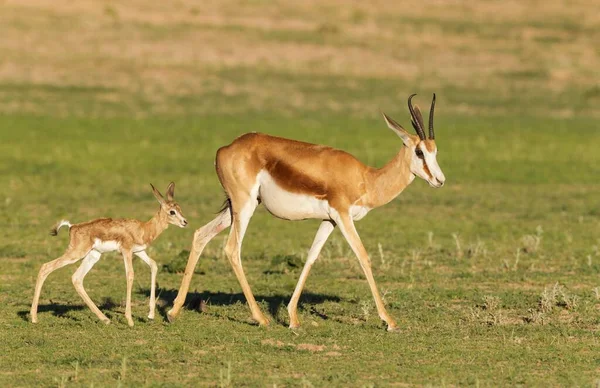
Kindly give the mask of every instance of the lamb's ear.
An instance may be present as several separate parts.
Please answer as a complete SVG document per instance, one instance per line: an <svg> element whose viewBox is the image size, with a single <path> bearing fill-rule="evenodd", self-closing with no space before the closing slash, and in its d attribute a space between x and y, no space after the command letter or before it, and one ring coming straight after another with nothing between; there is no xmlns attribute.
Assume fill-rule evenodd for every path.
<svg viewBox="0 0 600 388"><path fill-rule="evenodd" d="M175 186L174 182L171 182L168 187L166 193L168 202L169 201L173 201L174 195L174 190Z"/></svg>
<svg viewBox="0 0 600 388"><path fill-rule="evenodd" d="M401 125L391 118L385 114L386 113L381 112L388 127L394 131L402 140L405 145L408 146L413 145L413 141L411 136Z"/></svg>
<svg viewBox="0 0 600 388"><path fill-rule="evenodd" d="M157 200L161 205L165 203L165 199L164 198L158 190L151 184L150 184L154 195Z"/></svg>

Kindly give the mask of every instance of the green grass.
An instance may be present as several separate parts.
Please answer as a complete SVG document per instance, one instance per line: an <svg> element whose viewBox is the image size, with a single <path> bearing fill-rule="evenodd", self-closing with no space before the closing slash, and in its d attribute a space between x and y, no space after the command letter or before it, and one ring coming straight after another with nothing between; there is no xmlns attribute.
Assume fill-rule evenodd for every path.
<svg viewBox="0 0 600 388"><path fill-rule="evenodd" d="M400 141L377 119L348 119L343 116L323 115L313 121L267 113L238 117L215 116L94 119L7 115L0 117L2 186L0 214L4 225L0 248L3 264L0 287L3 354L0 379L13 385L107 384L225 384L229 375L232 385L367 385L373 383L523 385L542 384L587 385L596 377L597 355L598 300L594 293L600 268L597 231L600 224L600 210L596 200L599 155L585 151L599 140L590 119L571 120L480 118L440 115L438 121L439 160L448 178L448 185L437 191L418 180L386 208L374 211L357 226L372 257L376 279L391 312L401 326L402 333L388 334L379 320L358 263L336 231L310 276L300 307L303 329L295 333L287 329L287 305L318 222L283 222L259 210L252 221L244 245L244 266L254 291L273 323L268 329L252 326L241 290L220 248L225 234L209 244L194 277L188 308L174 325L166 323L163 315L173 301L181 276L176 267L177 257L190 246L193 229L169 229L149 251L164 269L159 274L160 313L155 322L146 321L149 269L136 262L135 328L128 328L124 320L124 273L120 257L108 254L86 278L86 288L114 323L106 327L82 304L69 280L74 267L51 274L42 293L39 325L27 322L34 280L40 264L60 255L66 244L65 233L54 239L46 234L50 225L62 216L76 222L102 216L150 217L156 208L148 183L165 187L170 179L177 183L176 196L194 228L210 220L223 198L213 168L214 150L249 129L343 147L372 165L381 165L400 147ZM559 294L547 312L539 305L543 291L558 282L573 305L564 302ZM485 306L488 297L499 298L496 306ZM530 239L542 238L534 251ZM452 235L458 233L459 251ZM200 299L207 304L200 313Z"/></svg>
<svg viewBox="0 0 600 388"><path fill-rule="evenodd" d="M589 386L598 384L600 308L600 170L597 69L600 59L592 44L599 30L584 3L550 3L548 8L518 2L501 11L494 2L481 2L458 9L450 3L426 3L422 10L391 3L381 9L365 6L343 9L337 5L230 1L207 7L181 1L165 10L158 4L74 5L58 0L49 8L2 5L0 53L6 64L0 73L0 376L1 386L414 386ZM361 267L338 230L333 233L312 271L299 304L301 330L289 331L286 309L319 221L288 222L276 219L259 207L246 233L242 254L244 268L257 300L273 324L265 329L254 325L239 285L222 250L226 231L209 243L196 269L184 312L173 325L164 319L177 293L195 229L213 219L224 198L214 170L215 151L244 132L257 131L342 148L372 166L383 166L402 145L380 118L380 108L408 128L407 96L414 91L425 108L433 91L438 94L436 125L437 156L448 182L436 191L419 179L389 205L373 211L356 226L372 259L374 276L389 311L402 330L389 334L379 319ZM121 256L107 253L85 280L86 290L113 324L104 326L83 303L70 282L75 265L50 274L42 292L37 326L28 321L35 279L42 264L63 254L68 235L49 236L49 228L63 217L75 223L101 217L150 218L158 208L148 183L164 191L169 181L176 181L176 196L191 228L169 228L147 251L159 264L157 319L147 321L150 270L136 259L133 302L134 328L128 327L124 317L125 275Z"/></svg>

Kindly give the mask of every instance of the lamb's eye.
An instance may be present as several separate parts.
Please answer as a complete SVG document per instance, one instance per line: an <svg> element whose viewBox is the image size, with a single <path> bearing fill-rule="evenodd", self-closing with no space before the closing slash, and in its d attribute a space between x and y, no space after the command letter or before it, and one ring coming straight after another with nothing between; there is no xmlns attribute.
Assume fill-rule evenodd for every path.
<svg viewBox="0 0 600 388"><path fill-rule="evenodd" d="M176 213L174 210L172 210L168 213L173 216L177 214Z"/></svg>
<svg viewBox="0 0 600 388"><path fill-rule="evenodd" d="M423 158L424 156L424 155L421 149L417 148L415 151L416 155L420 158Z"/></svg>

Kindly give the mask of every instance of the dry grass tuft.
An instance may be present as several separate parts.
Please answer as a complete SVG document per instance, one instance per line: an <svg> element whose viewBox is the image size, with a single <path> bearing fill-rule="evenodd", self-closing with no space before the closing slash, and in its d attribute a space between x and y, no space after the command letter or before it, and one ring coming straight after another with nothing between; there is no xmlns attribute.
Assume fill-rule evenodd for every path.
<svg viewBox="0 0 600 388"><path fill-rule="evenodd" d="M483 304L470 309L469 320L474 322L483 323L490 326L495 326L509 323L501 307L501 299L495 296L487 295L483 297Z"/></svg>

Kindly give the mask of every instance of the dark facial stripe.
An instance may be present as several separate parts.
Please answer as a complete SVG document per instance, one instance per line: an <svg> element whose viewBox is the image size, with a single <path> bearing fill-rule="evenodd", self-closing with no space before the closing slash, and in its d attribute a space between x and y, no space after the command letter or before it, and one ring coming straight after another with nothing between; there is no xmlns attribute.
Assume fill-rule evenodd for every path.
<svg viewBox="0 0 600 388"><path fill-rule="evenodd" d="M433 176L431 172L428 167L427 162L426 164L425 159L423 159L423 162L424 170L427 176L431 179L433 179Z"/></svg>

